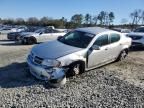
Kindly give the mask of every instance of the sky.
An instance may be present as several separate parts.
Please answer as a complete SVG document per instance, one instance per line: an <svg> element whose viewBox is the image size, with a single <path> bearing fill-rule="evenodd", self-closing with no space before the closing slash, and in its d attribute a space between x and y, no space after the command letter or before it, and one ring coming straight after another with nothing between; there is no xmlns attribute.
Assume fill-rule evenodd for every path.
<svg viewBox="0 0 144 108"><path fill-rule="evenodd" d="M66 19L70 20L71 16L75 14L81 14L86 15L84 14L88 13L94 16L98 14L101 11L114 12L115 16L114 24L120 24L122 19L125 18L130 21L130 13L134 11L136 9L140 9L144 10L144 0L0 0L0 18L23 18L27 19L29 17L34 17L41 18L44 16L50 17L55 19L63 17L68 18Z"/></svg>

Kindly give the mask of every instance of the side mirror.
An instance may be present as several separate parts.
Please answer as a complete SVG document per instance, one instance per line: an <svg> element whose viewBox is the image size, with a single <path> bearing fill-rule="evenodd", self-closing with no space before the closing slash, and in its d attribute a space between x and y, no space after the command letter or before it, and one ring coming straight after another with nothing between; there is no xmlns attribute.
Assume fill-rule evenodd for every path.
<svg viewBox="0 0 144 108"><path fill-rule="evenodd" d="M58 40L62 38L64 36L58 36L57 40L58 38Z"/></svg>
<svg viewBox="0 0 144 108"><path fill-rule="evenodd" d="M93 50L100 50L100 46L96 45L94 45L90 48Z"/></svg>
<svg viewBox="0 0 144 108"><path fill-rule="evenodd" d="M40 32L40 35L44 33L42 32Z"/></svg>

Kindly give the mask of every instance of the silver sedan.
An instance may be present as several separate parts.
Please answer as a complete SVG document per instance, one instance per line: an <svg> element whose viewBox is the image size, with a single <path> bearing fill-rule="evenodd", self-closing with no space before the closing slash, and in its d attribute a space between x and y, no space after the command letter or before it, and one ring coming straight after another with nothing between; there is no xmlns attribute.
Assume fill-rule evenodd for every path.
<svg viewBox="0 0 144 108"><path fill-rule="evenodd" d="M36 78L44 80L50 80L57 79L63 76L64 74L69 75L76 75L84 72L84 71L92 69L109 63L114 61L123 60L128 54L128 50L131 45L131 39L122 34L118 32L107 29L96 27L91 27L87 28L79 28L68 33L64 36L60 37L56 40L51 41L34 46L31 51L29 55L28 54L27 62L30 68L30 71Z"/></svg>

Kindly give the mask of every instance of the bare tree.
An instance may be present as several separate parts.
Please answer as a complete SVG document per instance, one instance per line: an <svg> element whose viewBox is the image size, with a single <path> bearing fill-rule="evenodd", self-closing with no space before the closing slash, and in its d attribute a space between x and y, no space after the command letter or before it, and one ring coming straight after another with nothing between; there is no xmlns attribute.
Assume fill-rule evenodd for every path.
<svg viewBox="0 0 144 108"><path fill-rule="evenodd" d="M60 20L62 24L62 26L61 24L62 28L66 28L65 27L67 20L65 17L62 17Z"/></svg>
<svg viewBox="0 0 144 108"><path fill-rule="evenodd" d="M99 20L101 25L107 25L107 26L111 24L113 21L115 17L113 12L107 13L109 12L101 11L98 16L98 20Z"/></svg>
<svg viewBox="0 0 144 108"><path fill-rule="evenodd" d="M141 16L142 21L142 25L144 25L144 9Z"/></svg>
<svg viewBox="0 0 144 108"><path fill-rule="evenodd" d="M48 25L49 20L48 17L42 17L40 20L40 24L42 24L44 26Z"/></svg>
<svg viewBox="0 0 144 108"><path fill-rule="evenodd" d="M137 9L139 10L136 10L130 14L130 16L132 19L132 23L133 25L137 25L139 22L141 18L141 14L142 10L141 9Z"/></svg>
<svg viewBox="0 0 144 108"><path fill-rule="evenodd" d="M92 22L92 16L91 15L87 13L85 16L85 23L87 24L91 24Z"/></svg>
<svg viewBox="0 0 144 108"><path fill-rule="evenodd" d="M18 18L15 20L15 24L20 25L21 25L25 24L25 20L22 18Z"/></svg>
<svg viewBox="0 0 144 108"><path fill-rule="evenodd" d="M2 19L0 17L0 25L2 23Z"/></svg>
<svg viewBox="0 0 144 108"><path fill-rule="evenodd" d="M28 17L27 23L30 25L38 25L39 21L36 17L30 17L29 19Z"/></svg>
<svg viewBox="0 0 144 108"><path fill-rule="evenodd" d="M72 16L71 19L72 22L77 24L80 25L82 24L83 19L83 15L81 14L76 14Z"/></svg>
<svg viewBox="0 0 144 108"><path fill-rule="evenodd" d="M103 11L101 11L98 16L98 20L99 20L101 25L105 24L104 23L105 17L105 12Z"/></svg>
<svg viewBox="0 0 144 108"><path fill-rule="evenodd" d="M109 21L110 16L109 18L109 13L107 12L105 12L104 21L104 25L109 25L110 23L110 19Z"/></svg>
<svg viewBox="0 0 144 108"><path fill-rule="evenodd" d="M94 24L97 25L98 20L98 16L94 16L93 19Z"/></svg>
<svg viewBox="0 0 144 108"><path fill-rule="evenodd" d="M111 12L108 14L109 18L109 25L112 23L115 17L114 13L112 12Z"/></svg>

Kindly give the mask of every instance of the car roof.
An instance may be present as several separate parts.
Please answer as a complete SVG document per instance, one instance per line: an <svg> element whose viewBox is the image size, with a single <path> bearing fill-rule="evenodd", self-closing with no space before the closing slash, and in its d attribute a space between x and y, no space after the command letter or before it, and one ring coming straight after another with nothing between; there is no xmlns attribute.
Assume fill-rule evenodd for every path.
<svg viewBox="0 0 144 108"><path fill-rule="evenodd" d="M98 35L97 34L108 31L114 31L112 30L99 27L86 27L84 28L77 28L76 30L90 33L94 34Z"/></svg>

